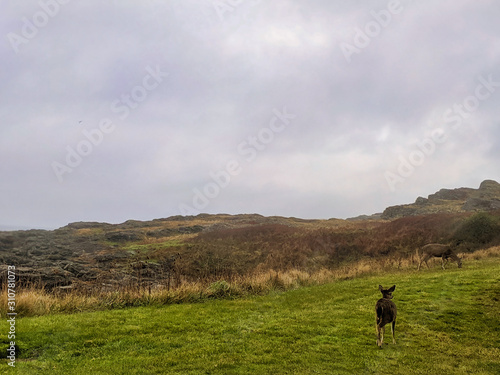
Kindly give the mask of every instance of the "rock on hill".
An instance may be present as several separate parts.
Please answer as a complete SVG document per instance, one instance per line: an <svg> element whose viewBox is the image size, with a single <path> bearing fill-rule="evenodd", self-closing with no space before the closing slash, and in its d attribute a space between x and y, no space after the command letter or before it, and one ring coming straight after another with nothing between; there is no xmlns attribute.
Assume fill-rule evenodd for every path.
<svg viewBox="0 0 500 375"><path fill-rule="evenodd" d="M446 189L442 189L435 193L428 196L428 198L418 197L415 202L411 204L392 206L385 209L381 216L381 219L390 220L402 217L446 212L451 213L456 212L483 211L500 209L500 184L492 180L484 180L478 189L468 188Z"/></svg>

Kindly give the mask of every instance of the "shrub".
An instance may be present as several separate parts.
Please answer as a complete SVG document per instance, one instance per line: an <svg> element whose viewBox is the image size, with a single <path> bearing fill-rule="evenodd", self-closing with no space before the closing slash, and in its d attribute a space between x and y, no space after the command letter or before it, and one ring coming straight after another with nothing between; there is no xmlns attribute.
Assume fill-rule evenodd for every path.
<svg viewBox="0 0 500 375"><path fill-rule="evenodd" d="M486 212L480 212L472 216L465 220L455 233L454 239L458 243L465 243L471 245L483 245L492 242L495 238L500 236L500 224L498 218Z"/></svg>

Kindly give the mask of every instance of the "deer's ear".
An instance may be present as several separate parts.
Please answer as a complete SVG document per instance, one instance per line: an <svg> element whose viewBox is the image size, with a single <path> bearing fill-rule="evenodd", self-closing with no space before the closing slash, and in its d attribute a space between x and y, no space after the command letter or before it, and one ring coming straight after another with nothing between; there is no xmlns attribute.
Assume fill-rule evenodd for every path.
<svg viewBox="0 0 500 375"><path fill-rule="evenodd" d="M395 289L396 285L393 285L388 291L392 293Z"/></svg>
<svg viewBox="0 0 500 375"><path fill-rule="evenodd" d="M379 290L382 291L383 289L382 285L379 285Z"/></svg>

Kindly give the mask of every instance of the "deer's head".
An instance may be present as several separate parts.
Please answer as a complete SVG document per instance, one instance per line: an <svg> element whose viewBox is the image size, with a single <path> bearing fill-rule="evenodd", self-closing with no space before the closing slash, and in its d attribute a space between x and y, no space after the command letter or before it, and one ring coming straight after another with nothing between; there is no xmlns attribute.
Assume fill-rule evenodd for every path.
<svg viewBox="0 0 500 375"><path fill-rule="evenodd" d="M396 285L394 285L390 288L389 289L385 289L380 285L379 284L379 289L383 296L383 298L390 299L392 299L393 298L392 293L395 289Z"/></svg>

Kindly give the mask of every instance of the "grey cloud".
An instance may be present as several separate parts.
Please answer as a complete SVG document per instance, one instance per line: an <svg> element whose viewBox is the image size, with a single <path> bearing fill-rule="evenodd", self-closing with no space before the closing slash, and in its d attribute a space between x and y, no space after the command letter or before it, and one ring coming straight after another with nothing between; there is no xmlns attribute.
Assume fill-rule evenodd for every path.
<svg viewBox="0 0 500 375"><path fill-rule="evenodd" d="M0 127L1 224L55 228L74 220L123 221L131 218L148 219L179 214L179 204L191 204L194 192L214 182L211 174L222 171L234 159L242 170L198 211L240 213L327 218L353 216L411 200L445 186L479 185L481 179L498 177L498 95L496 91L467 117L459 131L450 131L443 113L473 95L480 76L500 81L500 9L490 1L420 2L400 1L404 9L348 63L339 44L353 42L356 28L363 29L375 13L387 9L387 1L354 2L282 0L270 2L244 1L221 12L210 2L200 0L139 2L69 2L16 53L6 37L9 32L21 33L23 16L29 19L41 8L38 2L9 3L1 16L2 53ZM396 170L401 157L408 158L435 128L446 129L449 137L391 192L383 173ZM68 148L84 150L90 141L83 131L95 131L106 118L114 125L91 150L60 183L52 168L53 161L65 164ZM283 131L268 133L274 110L285 108L296 116ZM155 89L140 89L149 67L169 74ZM255 145L249 144L249 137L258 137Z"/></svg>

